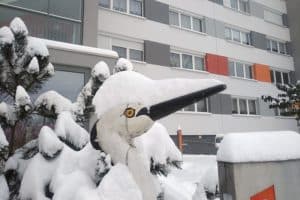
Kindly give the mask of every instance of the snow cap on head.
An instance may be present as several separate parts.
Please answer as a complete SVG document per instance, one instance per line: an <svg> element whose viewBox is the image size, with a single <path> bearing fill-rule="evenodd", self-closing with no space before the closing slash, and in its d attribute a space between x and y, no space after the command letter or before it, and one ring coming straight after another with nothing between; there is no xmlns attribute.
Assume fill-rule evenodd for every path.
<svg viewBox="0 0 300 200"><path fill-rule="evenodd" d="M28 69L27 67L27 72L31 74L34 74L39 72L39 65L38 61L36 57L33 57L29 64Z"/></svg>
<svg viewBox="0 0 300 200"><path fill-rule="evenodd" d="M17 87L16 94L16 98L15 96L16 102L17 107L22 106L31 105L31 101L30 97L26 91L22 86L18 85Z"/></svg>
<svg viewBox="0 0 300 200"><path fill-rule="evenodd" d="M114 73L115 73L123 71L133 71L133 66L131 62L127 59L123 58L119 58L114 68Z"/></svg>
<svg viewBox="0 0 300 200"><path fill-rule="evenodd" d="M11 44L14 40L14 36L10 28L6 26L5 26L1 28L0 29L0 45L3 44Z"/></svg>
<svg viewBox="0 0 300 200"><path fill-rule="evenodd" d="M30 37L28 37L28 43L27 50L31 56L40 56L45 57L49 56L49 52L46 45L41 39Z"/></svg>
<svg viewBox="0 0 300 200"><path fill-rule="evenodd" d="M25 36L29 35L28 34L28 31L26 26L22 19L18 17L16 17L11 21L10 26L11 29L14 34L21 34Z"/></svg>
<svg viewBox="0 0 300 200"><path fill-rule="evenodd" d="M94 78L99 79L101 81L105 81L110 75L109 67L108 66L104 61L101 61L97 63L92 70L91 76Z"/></svg>

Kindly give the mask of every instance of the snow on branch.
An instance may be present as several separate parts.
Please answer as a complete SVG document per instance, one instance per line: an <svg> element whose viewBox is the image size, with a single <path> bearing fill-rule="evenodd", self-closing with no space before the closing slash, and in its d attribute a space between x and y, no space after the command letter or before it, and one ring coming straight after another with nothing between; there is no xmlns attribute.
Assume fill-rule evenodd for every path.
<svg viewBox="0 0 300 200"><path fill-rule="evenodd" d="M131 62L127 59L123 58L119 58L113 70L114 73L117 73L123 71L133 71L133 66Z"/></svg>

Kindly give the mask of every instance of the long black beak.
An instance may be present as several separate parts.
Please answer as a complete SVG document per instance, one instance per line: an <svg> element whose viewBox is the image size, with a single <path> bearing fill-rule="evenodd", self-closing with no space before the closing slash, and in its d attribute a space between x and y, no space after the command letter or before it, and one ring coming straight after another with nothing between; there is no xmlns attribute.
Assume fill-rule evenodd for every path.
<svg viewBox="0 0 300 200"><path fill-rule="evenodd" d="M147 108L146 107L140 110L137 114L137 116L140 115L147 115L154 121L162 118L183 108L189 105L197 102L217 93L222 91L226 89L226 85L225 84L222 84L211 87L198 91L185 95L168 100L151 106Z"/></svg>

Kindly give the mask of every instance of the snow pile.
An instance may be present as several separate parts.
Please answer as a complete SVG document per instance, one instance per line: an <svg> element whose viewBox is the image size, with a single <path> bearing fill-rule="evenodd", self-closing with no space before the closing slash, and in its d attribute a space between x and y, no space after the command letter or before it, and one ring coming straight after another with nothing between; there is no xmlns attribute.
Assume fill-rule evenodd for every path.
<svg viewBox="0 0 300 200"><path fill-rule="evenodd" d="M12 44L13 40L14 42L14 37L13 33L12 33L10 28L6 26L5 26L1 28L0 29L0 45L3 44Z"/></svg>
<svg viewBox="0 0 300 200"><path fill-rule="evenodd" d="M118 59L118 60L115 66L113 72L114 70L114 74L115 73L123 71L133 71L133 66L131 62L127 59L123 58L122 58Z"/></svg>
<svg viewBox="0 0 300 200"><path fill-rule="evenodd" d="M49 91L42 94L36 99L35 103L34 103L37 109L41 109L44 108L49 111L54 111L56 115L64 111L70 111L73 109L73 105L71 101L68 99L64 97L55 91Z"/></svg>
<svg viewBox="0 0 300 200"><path fill-rule="evenodd" d="M53 63L49 63L46 67L45 69L47 73L51 76L53 76L55 74L54 67L52 64Z"/></svg>
<svg viewBox="0 0 300 200"><path fill-rule="evenodd" d="M110 76L110 73L109 68L105 62L101 61L97 63L92 70L91 75L94 78L99 80L103 82L104 81Z"/></svg>
<svg viewBox="0 0 300 200"><path fill-rule="evenodd" d="M28 69L27 67L27 72L32 74L39 73L39 66L38 61L36 57L33 57L29 64Z"/></svg>
<svg viewBox="0 0 300 200"><path fill-rule="evenodd" d="M55 128L55 132L60 139L61 139L71 147L76 150L79 150L83 148L89 141L89 133L75 122L70 112L61 112L63 113L59 114L56 123Z"/></svg>
<svg viewBox="0 0 300 200"><path fill-rule="evenodd" d="M31 56L38 55L45 57L49 56L49 52L46 45L43 41L43 40L36 38L32 37L28 37L28 43L27 50Z"/></svg>
<svg viewBox="0 0 300 200"><path fill-rule="evenodd" d="M141 74L131 71L124 71L113 75L108 78L99 89L96 94L93 100L93 104L95 105L97 115L99 117L104 113L110 109L118 105L132 103L140 103L147 106L164 101L168 100L172 98L198 91L204 89L222 84L222 82L216 80L210 79L176 79L156 80L152 80L146 77Z"/></svg>
<svg viewBox="0 0 300 200"><path fill-rule="evenodd" d="M8 146L8 142L4 133L3 129L2 129L0 125L0 149L6 146Z"/></svg>
<svg viewBox="0 0 300 200"><path fill-rule="evenodd" d="M0 175L0 199L3 200L8 200L9 196L9 189L4 175Z"/></svg>
<svg viewBox="0 0 300 200"><path fill-rule="evenodd" d="M171 162L180 162L182 161L182 157L181 153L176 146L173 141L170 137L165 127L159 123L157 122L155 123L154 123L150 130L149 130L144 134L136 138L135 139L135 144L146 156L148 161L153 160L155 166L156 164L163 165L171 164Z"/></svg>
<svg viewBox="0 0 300 200"><path fill-rule="evenodd" d="M300 159L300 136L298 133L290 131L274 131L272 132L258 132L238 133L234 133L226 134L220 145L217 156L218 161L238 163L241 162L255 162L278 161L287 160Z"/></svg>
<svg viewBox="0 0 300 200"><path fill-rule="evenodd" d="M28 35L28 31L26 26L24 22L18 17L16 17L11 21L10 26L10 27L12 31L15 35L18 34L24 35Z"/></svg>
<svg viewBox="0 0 300 200"><path fill-rule="evenodd" d="M19 85L20 86L17 86L15 101L16 101L16 106L19 107L24 107L26 112L27 111L31 108L31 101L30 97L26 91L23 87Z"/></svg>
<svg viewBox="0 0 300 200"><path fill-rule="evenodd" d="M1 117L5 118L8 123L13 123L16 119L15 111L14 107L10 105L5 103L6 102L1 102L0 105L0 117Z"/></svg>
<svg viewBox="0 0 300 200"><path fill-rule="evenodd" d="M55 157L62 151L63 147L63 143L60 141L52 130L52 129L46 126L44 126L40 131L38 139L39 147L39 152L45 157L43 158L50 159Z"/></svg>

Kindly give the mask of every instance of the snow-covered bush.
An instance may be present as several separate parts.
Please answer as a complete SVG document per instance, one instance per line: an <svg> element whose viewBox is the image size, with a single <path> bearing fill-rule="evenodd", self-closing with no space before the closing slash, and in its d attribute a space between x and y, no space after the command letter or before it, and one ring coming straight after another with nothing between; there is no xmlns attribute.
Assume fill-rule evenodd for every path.
<svg viewBox="0 0 300 200"><path fill-rule="evenodd" d="M133 66L131 62L127 59L123 58L119 58L115 66L114 67L113 72L116 73L124 71L133 71Z"/></svg>

